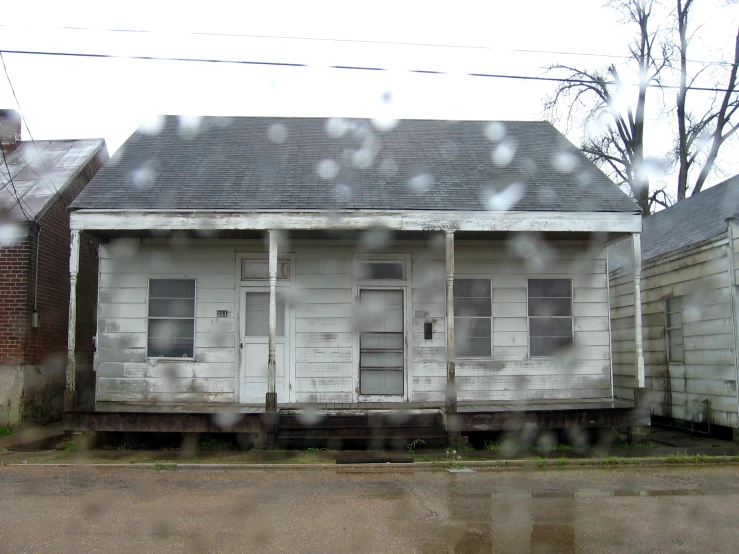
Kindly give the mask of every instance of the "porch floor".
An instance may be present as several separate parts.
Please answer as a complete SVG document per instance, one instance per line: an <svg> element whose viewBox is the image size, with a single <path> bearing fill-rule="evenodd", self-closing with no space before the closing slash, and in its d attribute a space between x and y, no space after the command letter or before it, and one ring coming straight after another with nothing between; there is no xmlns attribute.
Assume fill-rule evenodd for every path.
<svg viewBox="0 0 739 554"><path fill-rule="evenodd" d="M438 438L438 434L499 431L525 425L540 429L590 428L628 426L635 416L634 402L607 398L565 400L491 401L459 402L457 413L446 414L443 402L363 403L278 403L278 414L266 414L264 404L212 403L187 403L103 402L64 412L64 427L66 431L101 432L257 433L276 433L282 435L318 434L325 438L347 435L347 429L351 428L357 437L384 428L389 435L412 434L417 438L426 430Z"/></svg>
<svg viewBox="0 0 739 554"><path fill-rule="evenodd" d="M589 398L587 399L552 400L490 401L459 401L457 409L457 413L516 412L529 412L542 411L631 409L635 406L632 401L604 398ZM79 412L156 413L176 413L211 414L217 413L240 414L263 414L266 410L264 404L218 403L171 403L117 402L98 402L94 405L81 406L74 411ZM278 403L278 412L307 410L317 412L344 410L351 411L400 411L439 410L444 413L445 402L362 402L360 403Z"/></svg>

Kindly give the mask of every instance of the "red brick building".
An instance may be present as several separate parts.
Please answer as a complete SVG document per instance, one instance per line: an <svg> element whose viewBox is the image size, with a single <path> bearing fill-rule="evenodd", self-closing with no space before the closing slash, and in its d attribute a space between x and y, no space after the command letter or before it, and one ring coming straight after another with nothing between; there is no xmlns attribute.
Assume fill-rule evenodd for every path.
<svg viewBox="0 0 739 554"><path fill-rule="evenodd" d="M61 420L68 334L70 230L68 206L109 158L104 140L21 141L21 119L14 110L0 110L0 142L3 148L0 163L0 426L18 427ZM92 239L84 238L81 247L77 310L78 394L91 398L93 391L92 365L97 283L97 245Z"/></svg>

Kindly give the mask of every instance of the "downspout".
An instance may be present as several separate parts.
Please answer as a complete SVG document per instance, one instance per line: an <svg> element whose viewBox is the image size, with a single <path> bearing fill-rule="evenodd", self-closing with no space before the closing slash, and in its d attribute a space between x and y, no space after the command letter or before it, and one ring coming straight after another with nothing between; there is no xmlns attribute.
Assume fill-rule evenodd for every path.
<svg viewBox="0 0 739 554"><path fill-rule="evenodd" d="M41 232L42 227L40 223L37 223L36 242L35 267L34 286L34 305L32 315L32 328L38 328L40 324L37 306L38 292L38 279L39 257L39 252Z"/></svg>
<svg viewBox="0 0 739 554"><path fill-rule="evenodd" d="M730 273L729 278L731 305L731 310L732 328L734 340L735 376L737 387L737 409L739 412L739 323L737 320L737 309L739 302L737 286L735 260L734 253L734 231L732 223L734 219L727 219L728 246L727 244L728 269Z"/></svg>

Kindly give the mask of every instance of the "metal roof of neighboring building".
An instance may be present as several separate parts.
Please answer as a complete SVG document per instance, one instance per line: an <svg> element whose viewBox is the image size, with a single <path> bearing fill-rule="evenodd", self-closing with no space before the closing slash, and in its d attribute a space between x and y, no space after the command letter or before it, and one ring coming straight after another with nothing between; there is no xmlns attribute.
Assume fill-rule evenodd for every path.
<svg viewBox="0 0 739 554"><path fill-rule="evenodd" d="M22 223L39 218L58 194L66 188L104 145L104 139L72 140L26 141L17 143L12 151L5 150L5 160L0 159L0 222Z"/></svg>
<svg viewBox="0 0 739 554"><path fill-rule="evenodd" d="M232 117L186 118L166 115L154 125L142 126L130 137L72 204L72 209L317 210L573 211L637 213L635 204L548 122L511 122L400 120L390 129L382 130L384 125L365 119Z"/></svg>

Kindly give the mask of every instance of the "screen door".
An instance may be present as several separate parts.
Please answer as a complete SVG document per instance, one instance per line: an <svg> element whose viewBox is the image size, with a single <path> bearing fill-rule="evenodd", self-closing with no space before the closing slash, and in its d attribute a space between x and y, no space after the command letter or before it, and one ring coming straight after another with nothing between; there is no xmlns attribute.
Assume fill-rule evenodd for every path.
<svg viewBox="0 0 739 554"><path fill-rule="evenodd" d="M362 289L360 295L360 395L404 395L404 364L405 356L403 294L403 290L376 290Z"/></svg>

